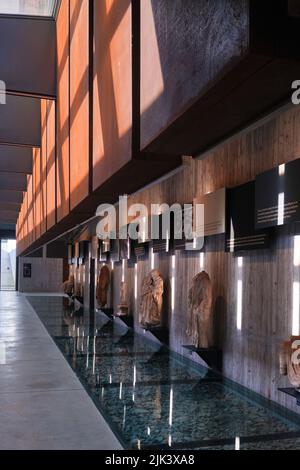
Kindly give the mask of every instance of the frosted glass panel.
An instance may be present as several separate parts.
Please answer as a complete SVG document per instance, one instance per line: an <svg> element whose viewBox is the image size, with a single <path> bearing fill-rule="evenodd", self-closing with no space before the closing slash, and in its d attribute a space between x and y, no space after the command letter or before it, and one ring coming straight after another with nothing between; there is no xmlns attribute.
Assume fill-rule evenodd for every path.
<svg viewBox="0 0 300 470"><path fill-rule="evenodd" d="M26 15L35 16L46 16L50 17L53 16L56 0L0 0L0 14Z"/></svg>

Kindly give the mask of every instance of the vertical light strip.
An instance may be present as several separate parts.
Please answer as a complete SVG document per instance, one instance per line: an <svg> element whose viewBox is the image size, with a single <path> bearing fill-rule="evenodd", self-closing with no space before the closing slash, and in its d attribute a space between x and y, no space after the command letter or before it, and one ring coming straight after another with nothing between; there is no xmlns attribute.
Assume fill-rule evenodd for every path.
<svg viewBox="0 0 300 470"><path fill-rule="evenodd" d="M155 260L154 255L153 248L152 246L150 251L151 263L151 270L155 269L154 268L155 262L154 262Z"/></svg>
<svg viewBox="0 0 300 470"><path fill-rule="evenodd" d="M300 265L300 236L298 235L294 237L294 265L295 267L299 267Z"/></svg>
<svg viewBox="0 0 300 470"><path fill-rule="evenodd" d="M292 335L297 337L300 333L299 328L299 317L300 309L299 311L300 291L300 286L299 282L294 282L293 285L293 316Z"/></svg>
<svg viewBox="0 0 300 470"><path fill-rule="evenodd" d="M242 281L240 280L238 280L237 285L237 329L240 331L242 328Z"/></svg>
<svg viewBox="0 0 300 470"><path fill-rule="evenodd" d="M235 450L240 450L240 437L236 437L235 440Z"/></svg>
<svg viewBox="0 0 300 470"><path fill-rule="evenodd" d="M125 280L125 260L126 259L122 260L122 281L124 284Z"/></svg>
<svg viewBox="0 0 300 470"><path fill-rule="evenodd" d="M138 265L139 264L135 263L134 274L134 294L135 300L137 300L137 296L138 284L137 285L138 280L137 277Z"/></svg>
<svg viewBox="0 0 300 470"><path fill-rule="evenodd" d="M115 262L111 261L111 269L113 272L114 268L114 263Z"/></svg>
<svg viewBox="0 0 300 470"><path fill-rule="evenodd" d="M241 331L242 327L242 315L243 295L243 284L242 277L243 259L242 257L238 257L237 261L238 271L237 292L237 313L236 320L237 330Z"/></svg>
<svg viewBox="0 0 300 470"><path fill-rule="evenodd" d="M204 253L201 252L200 255L199 260L200 266L200 270L203 271L205 266L205 257Z"/></svg>
<svg viewBox="0 0 300 470"><path fill-rule="evenodd" d="M171 270L171 308L172 312L174 311L175 307L175 284L176 266L176 255L173 255L172 257Z"/></svg>
<svg viewBox="0 0 300 470"><path fill-rule="evenodd" d="M285 195L284 193L280 193L278 196L278 219L277 224L279 225L283 225L284 223L284 209Z"/></svg>
<svg viewBox="0 0 300 470"><path fill-rule="evenodd" d="M119 395L119 399L122 400L122 391L123 385L121 381L120 386Z"/></svg>

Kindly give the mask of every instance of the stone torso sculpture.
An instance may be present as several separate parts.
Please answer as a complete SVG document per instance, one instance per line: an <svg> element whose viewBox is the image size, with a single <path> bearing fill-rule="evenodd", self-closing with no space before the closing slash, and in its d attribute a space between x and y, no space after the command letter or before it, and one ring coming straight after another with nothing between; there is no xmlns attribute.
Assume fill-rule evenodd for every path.
<svg viewBox="0 0 300 470"><path fill-rule="evenodd" d="M97 284L96 293L96 297L99 307L100 307L104 308L107 303L107 297L110 280L110 273L109 269L105 264L101 269L98 277Z"/></svg>
<svg viewBox="0 0 300 470"><path fill-rule="evenodd" d="M193 345L197 348L210 348L214 346L214 326L212 310L212 284L209 275L204 271L195 276L192 281L192 285L189 291L188 302L188 312L187 335L192 338Z"/></svg>
<svg viewBox="0 0 300 470"><path fill-rule="evenodd" d="M283 375L288 376L290 382L294 387L300 391L300 336L291 336L289 341L284 342L281 347L280 352L279 361L280 359L280 374Z"/></svg>
<svg viewBox="0 0 300 470"><path fill-rule="evenodd" d="M152 270L144 279L142 283L141 293L140 314L140 323L142 327L146 327L157 326L161 324L161 318L163 298L164 286L163 280L161 275L158 270Z"/></svg>

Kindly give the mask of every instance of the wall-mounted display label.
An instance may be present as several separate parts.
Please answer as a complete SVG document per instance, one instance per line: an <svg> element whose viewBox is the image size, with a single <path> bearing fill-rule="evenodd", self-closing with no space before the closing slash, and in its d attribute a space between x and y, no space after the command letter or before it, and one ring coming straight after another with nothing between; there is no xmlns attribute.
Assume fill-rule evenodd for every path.
<svg viewBox="0 0 300 470"><path fill-rule="evenodd" d="M201 196L194 199L194 204L203 204L204 208L204 219L201 225L197 225L196 229L198 233L202 233L206 236L216 235L225 233L226 227L225 221L226 217L226 188L222 188L218 190Z"/></svg>
<svg viewBox="0 0 300 470"><path fill-rule="evenodd" d="M29 263L24 263L23 266L23 277L26 278L31 278L32 276L32 265Z"/></svg>
<svg viewBox="0 0 300 470"><path fill-rule="evenodd" d="M147 257L149 253L149 242L141 243L135 242L134 245L134 253L136 257L137 261L141 260Z"/></svg>
<svg viewBox="0 0 300 470"><path fill-rule="evenodd" d="M120 249L119 240L115 239L111 239L110 242L110 261L113 262L119 262L120 260Z"/></svg>
<svg viewBox="0 0 300 470"><path fill-rule="evenodd" d="M270 238L268 230L255 230L254 218L255 200L255 181L227 190L226 215L226 225L225 250L229 252L235 252L245 250L261 249L269 247Z"/></svg>
<svg viewBox="0 0 300 470"><path fill-rule="evenodd" d="M257 229L279 226L290 223L300 221L300 158L287 164L283 164L271 170L257 176L255 182L255 225Z"/></svg>

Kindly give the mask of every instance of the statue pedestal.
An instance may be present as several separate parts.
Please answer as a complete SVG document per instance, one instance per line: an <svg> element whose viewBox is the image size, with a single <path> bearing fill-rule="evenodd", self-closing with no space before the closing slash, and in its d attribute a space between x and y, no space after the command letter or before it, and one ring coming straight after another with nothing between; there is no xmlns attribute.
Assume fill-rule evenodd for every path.
<svg viewBox="0 0 300 470"><path fill-rule="evenodd" d="M133 316L128 314L128 307L127 309L127 313L124 313L119 311L118 313L114 314L114 318L119 320L125 324L128 328L133 328L134 324L134 318Z"/></svg>
<svg viewBox="0 0 300 470"><path fill-rule="evenodd" d="M169 343L169 332L165 327L159 326L148 326L150 327L145 326L141 326L142 329L149 332L157 339L163 344L167 345L168 347Z"/></svg>
<svg viewBox="0 0 300 470"><path fill-rule="evenodd" d="M291 387L289 388L278 388L278 391L282 392L296 399L297 406L300 406L300 391L299 391L296 389Z"/></svg>
<svg viewBox="0 0 300 470"><path fill-rule="evenodd" d="M109 319L112 319L113 317L113 308L98 308L95 310L100 311L106 315Z"/></svg>
<svg viewBox="0 0 300 470"><path fill-rule="evenodd" d="M207 365L210 368L217 371L222 371L222 351L214 348L196 348L195 346L191 345L182 345L183 348L188 350L192 355L192 353L196 353Z"/></svg>

